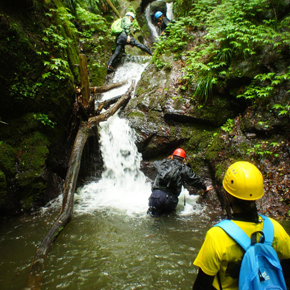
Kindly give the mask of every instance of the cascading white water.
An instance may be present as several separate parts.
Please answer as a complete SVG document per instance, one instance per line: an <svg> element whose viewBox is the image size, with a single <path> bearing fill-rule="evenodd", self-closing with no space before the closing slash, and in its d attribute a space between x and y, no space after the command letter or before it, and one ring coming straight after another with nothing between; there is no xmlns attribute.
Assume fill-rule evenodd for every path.
<svg viewBox="0 0 290 290"><path fill-rule="evenodd" d="M166 15L169 20L172 21L174 19L173 10L173 2L168 3L166 4L167 6L167 15Z"/></svg>
<svg viewBox="0 0 290 290"><path fill-rule="evenodd" d="M136 137L134 130L129 126L129 122L116 114L104 122L100 123L99 129L100 137L100 147L104 165L104 170L100 180L90 182L80 189L76 195L75 213L93 213L94 211L101 210L111 211L115 213L124 213L131 216L145 216L148 208L148 199L151 193L151 181L146 179L146 177L140 170L140 166L142 158L135 145ZM118 68L114 74L112 82L121 81L130 78L129 82L120 88L115 89L103 94L102 101L125 93L131 84L131 80L135 79L136 85L148 63L137 63L131 60L127 56L123 65ZM197 197L188 195L184 189L180 197L179 214L184 215L195 213L199 213L205 209L196 203ZM186 194L186 206L184 206L184 194ZM143 60L150 59L145 57Z"/></svg>
<svg viewBox="0 0 290 290"><path fill-rule="evenodd" d="M79 204L76 211L82 211L89 212L98 209L112 209L119 212L125 212L129 215L134 214L146 214L151 184L147 182L144 174L140 171L141 155L137 150L135 143L135 136L134 132L130 127L127 120L119 118L116 114L106 122L100 124L100 143L102 155L104 163L104 171L101 179L97 182L92 182L84 186L81 190Z"/></svg>
<svg viewBox="0 0 290 290"><path fill-rule="evenodd" d="M151 185L146 179L145 175L140 171L140 165L142 158L135 144L136 138L135 133L131 128L128 121L119 117L117 113L105 122L100 123L99 129L100 137L100 147L104 165L104 171L100 180L96 182L92 182L84 186L77 195L78 203L75 208L76 212L92 212L99 209L113 210L116 212L126 212L126 214L146 214ZM112 82L118 82L124 80L129 79L128 83L118 88L112 90L102 95L102 100L106 100L125 93L131 84L134 78L136 85L139 80L143 71L148 64L150 58L144 57L147 62L143 63L139 63L125 59L124 64L115 71Z"/></svg>

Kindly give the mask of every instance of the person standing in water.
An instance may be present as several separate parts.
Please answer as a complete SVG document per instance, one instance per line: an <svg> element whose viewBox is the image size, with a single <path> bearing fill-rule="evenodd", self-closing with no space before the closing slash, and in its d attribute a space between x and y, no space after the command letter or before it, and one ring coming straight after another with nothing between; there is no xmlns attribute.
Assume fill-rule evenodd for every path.
<svg viewBox="0 0 290 290"><path fill-rule="evenodd" d="M162 161L155 161L154 164L158 171L153 184L151 196L149 198L149 205L148 214L156 217L174 212L178 204L178 196L180 195L182 187L185 183L198 189L203 189L204 192L211 190L214 187L210 186L206 186L204 182L193 171L190 167L185 164L186 152L181 148L177 148L170 157Z"/></svg>

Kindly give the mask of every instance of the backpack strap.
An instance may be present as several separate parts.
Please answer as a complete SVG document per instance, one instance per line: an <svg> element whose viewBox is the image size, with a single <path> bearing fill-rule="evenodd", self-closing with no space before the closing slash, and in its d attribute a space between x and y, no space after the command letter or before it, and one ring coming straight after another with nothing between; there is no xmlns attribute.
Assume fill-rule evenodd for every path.
<svg viewBox="0 0 290 290"><path fill-rule="evenodd" d="M221 228L232 238L246 251L251 245L251 240L246 234L240 227L230 220L225 220L215 225ZM265 243L271 246L273 242L274 234L274 228L273 224L269 218L265 216L261 215L260 216L262 217L263 221L263 235L265 239Z"/></svg>
<svg viewBox="0 0 290 290"><path fill-rule="evenodd" d="M250 246L251 244L251 240L242 229L233 222L230 220L224 220L214 226L217 226L221 228L233 239L246 251Z"/></svg>
<svg viewBox="0 0 290 290"><path fill-rule="evenodd" d="M265 239L265 243L271 246L272 246L273 241L274 237L274 227L272 221L267 217L263 215L259 215L262 217L263 221L263 231Z"/></svg>

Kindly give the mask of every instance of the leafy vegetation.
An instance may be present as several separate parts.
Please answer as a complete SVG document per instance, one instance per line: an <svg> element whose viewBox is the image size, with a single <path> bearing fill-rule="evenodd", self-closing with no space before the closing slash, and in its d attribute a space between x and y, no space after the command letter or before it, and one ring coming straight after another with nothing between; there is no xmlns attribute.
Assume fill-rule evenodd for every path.
<svg viewBox="0 0 290 290"><path fill-rule="evenodd" d="M267 141L263 141L263 142L255 144L252 148L248 148L247 153L249 155L253 158L258 157L258 158L266 155L272 155L276 157L279 157L279 153L274 153L273 150L279 147L279 144L277 142L273 142L270 144L269 145Z"/></svg>
<svg viewBox="0 0 290 290"><path fill-rule="evenodd" d="M108 31L108 28L106 24L106 20L100 15L92 13L88 11L80 6L79 5L76 9L76 17L79 23L82 27L82 32L80 32L82 38L86 39L90 39L94 34L98 32L102 32L103 33Z"/></svg>
<svg viewBox="0 0 290 290"><path fill-rule="evenodd" d="M34 114L34 119L40 121L43 125L48 126L52 128L57 124L49 119L48 115L40 113L38 114Z"/></svg>
<svg viewBox="0 0 290 290"><path fill-rule="evenodd" d="M280 21L277 16L283 9L283 1L255 0L244 1L240 0L228 0L220 1L198 0L187 5L192 5L192 9L183 12L186 17L181 17L167 29L171 32L167 38L162 38L156 45L154 60L157 66L160 67L160 57L165 51L169 51L180 57L182 51L185 58L184 75L181 83L194 91L192 97L198 99L202 104L210 100L215 86L223 86L227 80L234 77L239 78L243 77L242 73L234 67L236 60L245 60L257 57L263 47L267 47L274 54L279 55L284 46L290 47L290 33L287 28L289 24L289 16ZM270 98L276 90L282 85L284 81L289 80L289 71L282 73L270 71L253 76L252 82L239 96L248 99ZM204 30L204 35L201 42L195 43L193 47L186 47L186 41L195 37L196 28ZM286 106L282 104L283 108L276 106L284 115ZM179 0L176 6L183 1Z"/></svg>
<svg viewBox="0 0 290 290"><path fill-rule="evenodd" d="M64 1L66 5L69 9L70 9L72 14L76 14L75 13L78 7L83 7L86 11L90 11L92 13L101 15L104 14L109 13L111 8L106 0L66 0ZM111 0L111 1L116 8L118 8L118 1L116 0Z"/></svg>

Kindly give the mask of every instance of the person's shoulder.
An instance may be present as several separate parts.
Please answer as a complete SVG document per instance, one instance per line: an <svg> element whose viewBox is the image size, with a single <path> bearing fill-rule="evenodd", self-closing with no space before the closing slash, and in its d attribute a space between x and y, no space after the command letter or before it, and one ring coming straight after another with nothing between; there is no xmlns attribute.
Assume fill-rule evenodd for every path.
<svg viewBox="0 0 290 290"><path fill-rule="evenodd" d="M274 227L274 231L280 230L284 230L283 226L276 220L272 218L268 217L272 223Z"/></svg>
<svg viewBox="0 0 290 290"><path fill-rule="evenodd" d="M207 233L208 234L212 236L220 236L227 235L224 230L220 227L218 226L218 222L217 224L209 229Z"/></svg>

